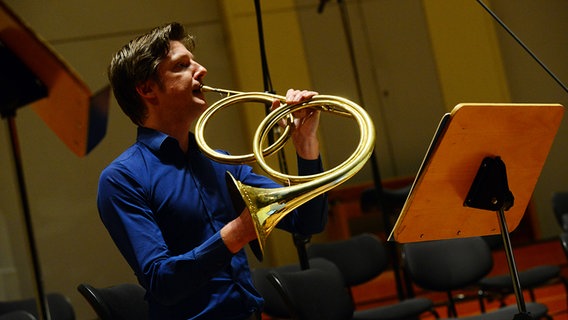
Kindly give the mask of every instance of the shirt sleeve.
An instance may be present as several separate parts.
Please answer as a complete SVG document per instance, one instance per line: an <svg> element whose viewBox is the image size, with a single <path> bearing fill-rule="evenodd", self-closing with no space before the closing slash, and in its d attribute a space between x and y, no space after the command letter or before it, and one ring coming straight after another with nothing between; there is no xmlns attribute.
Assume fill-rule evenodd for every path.
<svg viewBox="0 0 568 320"><path fill-rule="evenodd" d="M279 223L278 228L303 235L309 235L319 233L324 231L327 221L328 213L327 198L327 194L323 193L298 207L292 214L287 216ZM321 158L314 160L307 160L297 156L298 168L298 174L301 176L315 174L323 172L323 167Z"/></svg>
<svg viewBox="0 0 568 320"><path fill-rule="evenodd" d="M198 288L208 281L216 274L229 264L233 256L223 242L218 231L203 243L188 252L178 255L172 255L166 244L159 226L149 205L146 200L144 188L126 168L106 168L100 177L97 203L101 219L119 250L133 270L141 283L152 295L157 300L164 304L173 304L186 297L193 288Z"/></svg>

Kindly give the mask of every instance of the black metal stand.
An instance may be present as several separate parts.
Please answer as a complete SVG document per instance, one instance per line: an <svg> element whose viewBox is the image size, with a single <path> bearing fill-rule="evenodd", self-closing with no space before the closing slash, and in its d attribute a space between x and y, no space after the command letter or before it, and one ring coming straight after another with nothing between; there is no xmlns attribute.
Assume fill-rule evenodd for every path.
<svg viewBox="0 0 568 320"><path fill-rule="evenodd" d="M514 320L534 319L527 311L517 269L505 216L505 211L511 208L514 203L514 197L508 186L505 162L498 156L496 157L487 157L483 160L463 205L469 207L497 212L497 217L499 221L500 229L510 272L519 313L515 315Z"/></svg>
<svg viewBox="0 0 568 320"><path fill-rule="evenodd" d="M11 147L16 170L18 187L20 196L20 200L24 217L25 229L32 266L38 312L41 320L50 320L50 315L43 284L42 277L36 244L33 229L23 170L15 120L16 114L16 109L39 99L47 96L47 90L44 86L10 49L0 42L0 68L2 72L0 75L0 116L7 119L7 123L9 128Z"/></svg>
<svg viewBox="0 0 568 320"><path fill-rule="evenodd" d="M530 49L502 20L481 0L476 0L488 14L490 14L493 19L514 39L529 55L533 60L539 64L542 68L564 91L568 93L568 87L547 67Z"/></svg>
<svg viewBox="0 0 568 320"><path fill-rule="evenodd" d="M35 239L26 189L20 150L17 135L17 131L15 121L15 117L8 117L7 121L9 128L11 145L16 171L20 196L20 200L24 217L25 228L32 266L35 288L37 297L38 307L40 315L40 319L50 319L50 315L43 284L42 276L38 252Z"/></svg>
<svg viewBox="0 0 568 320"><path fill-rule="evenodd" d="M261 61L263 77L264 91L270 93L275 93L272 84L268 67L264 42L264 38L260 0L254 0L257 23ZM295 245L299 259L299 262L302 270L309 269L309 260L307 256L306 246L311 240L311 236L294 233L292 236L294 245ZM278 154L279 165L281 172L288 173L287 163L284 152L281 149ZM273 133L268 138L269 145L275 141ZM266 104L266 111L267 115L270 111L270 105Z"/></svg>
<svg viewBox="0 0 568 320"><path fill-rule="evenodd" d="M374 185L378 201L377 204L379 210L382 214L385 233L388 237L393 227L390 219L391 211L388 209L392 206L385 205L389 200L382 185L382 180L378 164L378 160L375 151L373 151L369 160L371 167ZM354 47L346 4L343 0L338 0L344 30L355 80L359 101L364 106L364 101L357 64L355 56ZM406 296L400 270L399 257L396 243L386 241L385 245L389 254L394 276L398 299L402 301ZM329 0L321 0L318 9L318 13L322 13L325 5Z"/></svg>

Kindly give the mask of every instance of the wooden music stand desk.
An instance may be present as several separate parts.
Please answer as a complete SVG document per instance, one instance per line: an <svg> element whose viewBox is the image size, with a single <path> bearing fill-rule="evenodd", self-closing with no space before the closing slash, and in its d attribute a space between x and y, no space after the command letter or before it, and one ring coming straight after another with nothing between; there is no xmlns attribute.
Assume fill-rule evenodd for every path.
<svg viewBox="0 0 568 320"><path fill-rule="evenodd" d="M509 261L513 282L518 290L517 300L521 314L525 312L508 233L518 226L525 211L563 116L564 108L561 104L460 104L443 117L421 166L408 197L389 238L400 243L502 234Z"/></svg>
<svg viewBox="0 0 568 320"><path fill-rule="evenodd" d="M85 156L102 140L106 132L110 93L110 89L106 87L100 90L93 95L87 86L73 69L46 43L21 20L4 4L0 1L0 43L24 64L47 90L46 98L29 101L34 111L71 151L80 157ZM20 72L11 62L3 61L2 76L7 85L14 85L15 72ZM0 105L3 117L14 109L27 105L27 103L14 106L6 105ZM15 95L13 91L6 86L1 89L3 95ZM31 88L17 88L16 91L27 90L25 94L30 95Z"/></svg>

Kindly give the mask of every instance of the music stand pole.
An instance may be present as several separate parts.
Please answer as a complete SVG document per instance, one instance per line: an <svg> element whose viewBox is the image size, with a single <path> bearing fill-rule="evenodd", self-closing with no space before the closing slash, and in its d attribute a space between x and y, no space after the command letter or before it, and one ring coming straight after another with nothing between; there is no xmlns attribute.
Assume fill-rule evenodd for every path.
<svg viewBox="0 0 568 320"><path fill-rule="evenodd" d="M43 285L39 259L34 234L26 188L20 151L15 120L15 113L6 117L9 128L11 147L16 170L19 193L20 193L20 199L24 217L25 228L32 266L35 287L37 299L36 301L39 312L40 319L50 320L50 315Z"/></svg>
<svg viewBox="0 0 568 320"><path fill-rule="evenodd" d="M506 167L504 161L498 156L484 158L472 184L465 201L464 206L496 212L503 242L514 292L519 313L515 315L514 320L527 319L533 319L531 315L527 311L518 272L516 265L505 215L505 211L510 209L514 203L514 197L508 186Z"/></svg>
<svg viewBox="0 0 568 320"><path fill-rule="evenodd" d="M513 283L513 287L516 298L517 306L520 314L515 315L514 319L533 319L527 312L526 305L522 291L518 272L514 258L513 252L507 225L503 207L497 211L504 246L507 258L510 273Z"/></svg>

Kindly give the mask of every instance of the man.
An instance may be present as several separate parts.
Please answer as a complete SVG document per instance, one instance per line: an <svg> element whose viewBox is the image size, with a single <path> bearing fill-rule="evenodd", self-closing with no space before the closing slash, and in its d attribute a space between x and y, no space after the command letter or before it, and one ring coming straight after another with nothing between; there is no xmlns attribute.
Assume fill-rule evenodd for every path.
<svg viewBox="0 0 568 320"><path fill-rule="evenodd" d="M253 286L244 247L257 238L248 209L235 213L225 182L225 172L229 171L237 179L248 185L273 188L280 186L267 178L253 173L249 166L220 164L206 158L199 150L189 127L208 106L200 89L207 70L193 59L193 40L179 23L172 23L155 29L131 41L115 54L109 67L109 79L116 99L124 112L138 127L137 141L107 167L101 174L97 202L101 218L110 235L146 290L152 319L251 319L260 314L263 301ZM299 173L304 175L322 172L317 135L319 112L307 110L298 112L292 140L297 151ZM325 226L327 209L325 196L319 196L283 218L278 227L289 231L307 235L321 232ZM308 99L317 93L310 91L289 90L286 96L288 104ZM272 108L279 107L279 102L274 102Z"/></svg>

